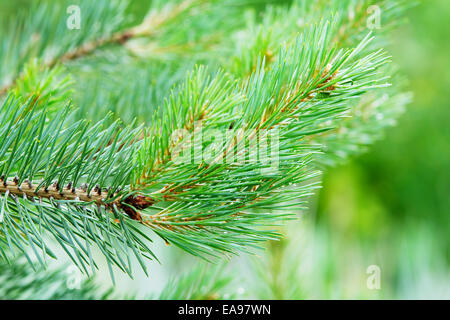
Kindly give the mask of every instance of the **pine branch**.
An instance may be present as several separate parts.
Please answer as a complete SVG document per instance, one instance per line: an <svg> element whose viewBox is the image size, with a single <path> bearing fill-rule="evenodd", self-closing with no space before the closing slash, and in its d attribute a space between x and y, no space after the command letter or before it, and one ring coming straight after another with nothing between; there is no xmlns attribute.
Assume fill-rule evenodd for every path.
<svg viewBox="0 0 450 320"><path fill-rule="evenodd" d="M333 44L335 26L325 22L320 26L310 26L298 37L277 51L277 55L269 62L260 57L254 70L248 77L237 79L225 72L210 73L205 67L198 67L169 95L149 126L145 131L105 119L98 122L77 121L69 106L49 109L43 101L35 98L33 91L40 87L30 86L31 90L6 99L0 110L0 216L2 220L0 234L0 253L7 259L17 249L28 256L29 247L44 265L41 254L55 256L45 241L49 233L84 272L97 267L90 248L94 244L106 258L109 268L114 264L131 275L130 251L145 270L143 258L156 259L148 245L151 240L146 232L151 230L167 242L203 258L249 250L266 240L278 238L279 234L273 229L282 221L291 218L293 211L304 207L306 198L318 187L315 179L319 174L312 161L321 148L316 142L317 137L333 128L357 100L367 93L385 87L387 79L383 71L390 58L381 50L368 50L372 39L368 35L353 49L338 49ZM60 82L47 81L47 90L54 85L64 90ZM268 155L260 146L265 144L277 153ZM48 79L54 76L51 68Z"/></svg>
<svg viewBox="0 0 450 320"><path fill-rule="evenodd" d="M277 63L265 73L263 65L247 82L235 88L220 74L210 80L202 75L201 68L197 73L201 76L191 78L187 85L179 90L183 95L170 97L165 107L166 115L161 122L156 122L144 144L144 152L139 162L145 164L134 186L153 200L155 206L164 206L144 216L143 220L165 239L193 253L210 253L207 247L226 250L230 243L238 247L266 238L274 237L274 233L249 234L244 231L248 223L268 225L271 218L279 219L284 216L259 214L249 211L258 208L276 208L310 193L313 186L303 186L289 190L284 188L290 185L303 183L317 174L308 169L309 158L315 151L314 147L301 143L304 137L327 129L318 127L318 123L337 117L346 109L345 101L360 95L367 90L377 87L375 80L369 80L377 68L387 61L379 51L351 64L351 60L367 44L367 39L355 50L341 51L327 50L329 39L326 28L306 33L296 44L281 55ZM267 168L267 163L221 163L216 159L222 159L244 141L256 141L256 131L262 132L274 128L280 129L280 172L268 177L260 172ZM222 155L210 162L174 164L173 151L180 144L186 150L199 148L185 139L197 133L199 121L204 131L210 128L235 128L231 137L216 154ZM181 129L188 132L174 144L170 139L170 134ZM255 157L247 151L237 151L244 152L243 159ZM202 242L201 248L192 244ZM224 242L224 234L229 238Z"/></svg>
<svg viewBox="0 0 450 320"><path fill-rule="evenodd" d="M38 43L23 44L30 47L30 55L34 55L34 47L42 46L38 49L39 53L35 57L44 58L41 67L51 69L58 64L62 64L88 56L110 45L124 45L132 39L145 37L150 39L160 33L162 28L174 21L182 15L188 15L195 9L204 4L206 0L184 0L175 5L169 4L157 10L151 10L149 14L140 24L125 29L121 28L125 21L124 14L125 9L129 4L125 1L99 1L94 4L90 1L82 1L80 5L83 16L83 21L89 21L90 25L83 24L83 28L77 31L76 36L72 36L73 32L69 36L65 33L48 35L42 41L39 35L33 34ZM55 5L40 5L30 9L30 17L19 18L18 26L29 24L26 28L33 29L37 25L41 31L54 22L59 25L66 22L66 8L72 3L68 2ZM14 39L5 38L5 52L1 52L0 56L14 56L17 46ZM14 87L17 81L23 78L26 74L19 74L0 88L0 95L4 94ZM97 30L94 21L107 21L110 27L102 26L103 30ZM55 40L60 37L70 37L76 45L70 45L68 39L61 41ZM50 16L55 21L41 21L45 16L46 20ZM22 33L22 38L27 39L28 34Z"/></svg>
<svg viewBox="0 0 450 320"><path fill-rule="evenodd" d="M86 272L88 267L95 268L90 247L93 243L101 250L108 262L116 265L124 271L131 274L131 267L128 260L123 258L129 256L130 247L141 262L141 255L153 259L153 254L145 242L149 240L147 235L141 233L131 219L124 219L123 214L130 215L132 219L140 219L132 205L139 207L139 198L129 194L127 188L133 168L134 138L139 135L140 129L121 128L118 122L106 128L101 122L91 126L85 120L69 124L69 108L62 109L48 120L46 107L38 109L32 99L21 105L13 98L8 98L0 109L0 170L2 179L0 206L1 229L0 234L0 252L4 258L8 258L17 249L27 255L29 260L27 247L31 248L41 264L45 264L40 252L55 257L46 240L46 235L50 234L66 252L76 265Z"/></svg>
<svg viewBox="0 0 450 320"><path fill-rule="evenodd" d="M347 116L340 120L336 127L325 134L316 136L314 140L324 146L324 152L316 156L315 163L321 168L323 168L337 165L362 152L366 151L368 147L383 137L386 129L395 125L399 117L405 111L405 107L412 102L412 93L404 91L406 87L399 76L392 77L393 86L377 93L366 94L361 100L354 103Z"/></svg>
<svg viewBox="0 0 450 320"><path fill-rule="evenodd" d="M245 83L236 82L221 72L210 78L202 67L193 72L186 82L168 98L163 118L156 118L142 141L140 131L127 128L119 130L118 122L104 129L102 122L89 126L85 121L67 122L68 109L63 109L48 121L46 109L35 110L28 102L21 106L13 99L7 99L0 112L4 126L0 128L0 168L3 176L2 199L3 231L0 240L12 251L14 246L25 252L25 243L46 250L42 234L35 226L42 224L66 250L74 262L87 272L86 264L95 267L89 248L91 241L95 242L110 263L114 263L127 272L132 272L121 257L130 246L139 260L141 255L151 258L153 254L140 238L149 239L132 224L140 221L169 243L174 244L193 254L207 256L222 252L235 253L257 245L261 241L277 237L276 232L258 227L274 225L286 217L286 213L266 213L268 208L281 210L288 204L299 206L299 200L312 192L316 185L307 182L318 174L308 165L317 148L303 142L307 136L325 130L317 125L340 115L346 108L344 102L378 86L377 69L387 61L382 53L376 52L360 59L355 58L369 40L353 50L337 51L331 48L328 27L308 30L295 44L281 53L278 62L265 72L263 64ZM189 133L196 133L199 120L205 129L232 129L232 134L210 162L176 164L173 157L175 148L171 140L172 134L182 127ZM242 149L244 141L254 142L275 128L280 131L279 159L277 171L271 172L272 163L266 161L252 162L219 161L221 153L225 158L234 150L248 159L258 159L255 150ZM190 146L181 139L177 145ZM69 248L73 249L75 256L69 254ZM80 236L85 244L78 242Z"/></svg>
<svg viewBox="0 0 450 320"><path fill-rule="evenodd" d="M358 2L334 0L315 0L306 2L299 0L292 3L290 7L274 6L269 7L265 13L262 22L255 19L251 20L247 29L241 33L236 46L236 54L226 61L226 69L241 77L246 77L255 70L259 59L264 58L267 66L276 60L280 43L286 42L292 44L299 33L318 21L333 20L336 27L330 31L333 35L333 42L340 48L355 46L362 41L369 31L375 32L376 39L365 49L367 53L385 45L386 41L385 35L393 28L401 23L404 12L413 5L413 1L395 0L363 0ZM368 9L376 5L382 14L382 25L381 29L368 30L367 21L372 13Z"/></svg>
<svg viewBox="0 0 450 320"><path fill-rule="evenodd" d="M150 123L154 117L157 107L162 104L174 85L184 80L187 72L193 68L194 64L190 61L183 61L179 63L172 63L168 65L151 61L147 62L129 62L113 68L94 66L91 71L78 68L72 71L76 79L74 99L74 104L79 106L76 113L76 118L87 118L93 121L100 121L107 113L113 112L113 117L109 119L113 122L118 117L125 123L131 123L135 118L138 123ZM98 69L104 69L99 77Z"/></svg>
<svg viewBox="0 0 450 320"><path fill-rule="evenodd" d="M41 69L51 69L55 66L88 57L107 48L118 46L127 48L129 52L138 55L146 54L147 48L151 49L150 56L154 58L162 53L170 54L171 52L180 53L205 51L205 48L219 43L223 37L224 27L219 34L216 30L225 17L233 17L242 12L242 7L251 6L245 2L233 1L225 3L220 0L178 0L167 3L152 3L152 8L141 23L131 26L126 26L125 10L128 5L128 1L95 1L81 0L79 4L83 19L83 26L78 30L68 30L65 25L67 18L66 8L73 2L65 1L54 4L43 3L31 8L27 14L19 17L11 25L9 29L1 30L2 34L14 33L4 38L0 56L5 64L2 71L3 83L0 87L0 97L13 89L17 81L26 76L20 66L34 58L42 60ZM227 28L231 30L241 23L239 17L228 22ZM186 31L179 28L178 24L187 25ZM188 32L188 35L180 35L181 32ZM98 21L106 21L99 26ZM15 32L19 32L16 38ZM41 33L46 30L47 34Z"/></svg>
<svg viewBox="0 0 450 320"><path fill-rule="evenodd" d="M17 81L25 76L22 72L22 66L26 63L35 58L42 60L41 66L45 69L45 67L54 66L63 56L66 60L71 57L75 58L79 50L90 43L95 43L101 39L113 38L112 34L119 29L124 22L124 12L126 3L117 1L102 1L83 1L79 3L83 17L83 21L88 21L78 30L69 30L66 26L67 15L66 8L73 3L69 1L33 4L29 11L16 17L11 17L12 21L0 32L5 35L2 39L2 45L0 51L0 59L2 63L1 71L3 83L0 88L1 95L12 89ZM96 21L109 21L99 25Z"/></svg>
<svg viewBox="0 0 450 320"><path fill-rule="evenodd" d="M39 102L52 112L56 112L60 105L69 100L73 93L73 80L71 76L66 74L65 68L58 66L51 69L46 68L42 69L40 62L36 60L32 60L31 62L26 64L23 69L23 76L19 79L17 81L12 92L17 99L22 99L24 102L29 99Z"/></svg>
<svg viewBox="0 0 450 320"><path fill-rule="evenodd" d="M125 45L130 39L144 37L150 38L158 34L163 26L177 19L182 13L186 13L206 0L185 0L173 6L170 4L163 8L162 12L154 10L150 11L149 15L139 24L126 29L117 31L106 37L95 39L71 50L58 57L55 57L46 64L50 68L59 63L63 63L90 55L96 51L109 45Z"/></svg>
<svg viewBox="0 0 450 320"><path fill-rule="evenodd" d="M386 34L403 21L402 17L405 11L415 4L411 1L395 0L366 0L355 3L350 1L346 2L329 0L317 0L306 3L298 1L288 8L273 7L268 10L261 24L254 23L245 34L241 41L240 53L233 60L233 64L228 65L229 70L242 77L247 77L249 72L255 69L259 58L264 58L268 65L274 62L278 53L277 44L282 40L292 43L297 32L307 27L310 23L323 17L332 16L336 27L331 30L333 41L340 48L357 43L362 39L368 30L367 22L375 7L380 9L382 26L374 31L377 37L363 50L364 55L389 43ZM315 157L318 168L334 165L361 151L381 137L384 129L394 123L411 100L411 94L407 92L400 92L406 88L399 80L391 66L387 66L382 70L386 76L394 79L390 81L394 85L389 89L385 89L377 93L373 92L349 103L349 109L345 116L338 121L330 123L335 129L320 133L315 137L311 137L311 142L322 144L324 153ZM383 102L378 108L373 107L372 101Z"/></svg>

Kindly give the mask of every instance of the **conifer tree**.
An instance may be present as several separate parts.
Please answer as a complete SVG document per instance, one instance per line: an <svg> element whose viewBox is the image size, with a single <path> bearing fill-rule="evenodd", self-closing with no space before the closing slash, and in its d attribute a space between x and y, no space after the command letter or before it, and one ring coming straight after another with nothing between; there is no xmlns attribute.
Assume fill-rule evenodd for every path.
<svg viewBox="0 0 450 320"><path fill-rule="evenodd" d="M411 98L386 49L388 31L400 23L410 2L399 0L374 0L342 1L332 0L256 1L186 0L152 1L148 14L139 22L128 15L134 4L123 1L36 2L25 12L13 15L1 26L0 69L0 258L11 266L2 265L0 276L13 278L19 273L31 272L16 257L22 255L36 272L56 281L61 278L59 271L43 271L49 260L58 256L54 251L60 249L83 273L92 274L100 265L94 250L101 252L113 277L113 265L132 277L135 259L147 274L147 260L158 260L151 243L156 237L199 258L216 261L238 253L251 253L268 241L281 238L280 226L293 219L320 185L320 172L365 148L381 136L384 128L393 124ZM221 279L211 278L211 291L200 294L184 292L202 277L194 274L169 286L159 298L193 297L204 298L222 288ZM367 27L375 8L382 13L381 29ZM88 292L83 298L112 298L108 293L91 296ZM48 298L65 298L64 293L56 292ZM10 288L9 297L22 297Z"/></svg>

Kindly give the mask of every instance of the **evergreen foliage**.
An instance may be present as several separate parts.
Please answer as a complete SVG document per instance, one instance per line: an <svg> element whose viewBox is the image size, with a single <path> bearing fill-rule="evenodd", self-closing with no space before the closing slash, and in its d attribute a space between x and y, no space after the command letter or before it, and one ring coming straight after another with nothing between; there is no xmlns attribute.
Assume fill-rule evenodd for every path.
<svg viewBox="0 0 450 320"><path fill-rule="evenodd" d="M73 2L39 3L1 27L0 71L0 251L2 259L9 260L20 252L36 268L34 260L45 267L48 257L55 258L54 243L61 247L74 264L87 274L99 267L91 247L96 247L107 261L111 275L113 265L132 276L134 257L147 273L145 259L158 259L151 248L153 235L192 254L206 259L253 251L265 241L280 238L277 227L284 221L294 218L317 188L321 169L345 159L378 139L383 128L392 125L410 99L384 47L386 30L395 26L409 3L395 0L328 1L322 0L270 4L266 1L175 0L153 2L147 16L137 25L130 25L125 1L79 1L83 21L80 30L67 30L67 6ZM193 294L189 286L196 286L193 275L183 280L166 288L160 298L191 297L204 298L224 284L211 276L209 290ZM372 33L367 30L368 7L378 5L383 12L383 30ZM265 139L277 155L264 155L251 147ZM20 274L25 267L12 263ZM110 297L84 295L84 291L79 294L85 298ZM56 292L48 297L65 298ZM57 272L48 277L60 278Z"/></svg>
<svg viewBox="0 0 450 320"><path fill-rule="evenodd" d="M0 299L5 300L108 300L127 299L178 300L184 299L191 300L216 300L226 298L231 299L236 295L228 292L232 280L230 276L222 267L213 267L202 265L198 266L178 277L172 277L160 293L151 295L139 295L133 292L124 295L119 293L112 287L104 289L97 283L95 277L84 279L78 279L73 269L60 267L47 269L39 268L34 272L30 272L28 262L20 259L10 264L0 264L0 279L2 283L0 290Z"/></svg>

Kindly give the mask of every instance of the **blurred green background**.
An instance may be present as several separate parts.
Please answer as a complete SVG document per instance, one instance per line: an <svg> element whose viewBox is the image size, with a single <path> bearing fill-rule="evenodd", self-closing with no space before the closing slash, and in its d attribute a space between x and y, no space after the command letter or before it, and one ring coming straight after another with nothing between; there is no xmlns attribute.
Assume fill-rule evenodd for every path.
<svg viewBox="0 0 450 320"><path fill-rule="evenodd" d="M364 294L377 295L387 298L450 298L450 100L449 96L450 80L450 2L446 0L428 0L409 11L408 23L392 33L393 44L390 50L395 61L410 81L410 88L414 95L414 100L396 126L386 131L384 139L371 147L369 151L345 165L328 171L324 180L324 187L320 194L314 225L328 235L325 241L327 249L333 257L329 260L331 273L328 278L330 290L342 288L341 293L345 295L344 289L354 274L348 267L356 264L359 269L373 264L379 266L381 271L381 290L377 292L360 292ZM362 270L353 270L358 275ZM356 297L354 292L349 297Z"/></svg>

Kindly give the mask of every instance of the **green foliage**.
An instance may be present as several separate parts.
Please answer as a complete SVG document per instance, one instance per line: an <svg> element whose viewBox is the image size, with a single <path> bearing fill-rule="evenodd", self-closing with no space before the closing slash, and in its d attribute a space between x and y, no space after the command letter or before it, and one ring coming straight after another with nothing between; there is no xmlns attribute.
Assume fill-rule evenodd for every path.
<svg viewBox="0 0 450 320"><path fill-rule="evenodd" d="M190 272L177 278L172 278L166 285L158 296L158 300L209 300L232 299L236 296L227 292L229 287L233 280L230 273L222 266L202 266L193 268Z"/></svg>
<svg viewBox="0 0 450 320"><path fill-rule="evenodd" d="M30 265L23 259L18 259L9 264L0 263L0 280L3 284L0 290L0 299L19 300L100 300L123 299L137 299L178 300L186 299L191 300L214 300L235 297L229 293L229 287L232 282L230 275L222 266L210 266L200 265L180 276L172 277L160 293L140 297L131 291L125 295L120 294L113 288L104 289L97 284L96 277L82 278L69 267L65 267L30 270Z"/></svg>
<svg viewBox="0 0 450 320"><path fill-rule="evenodd" d="M0 290L0 298L6 300L98 300L113 299L118 297L114 295L113 290L103 290L95 283L93 278L87 279L75 284L77 287L70 288L68 277L70 276L70 269L65 268L55 269L47 269L39 268L36 270L30 270L30 265L25 261L21 260L17 260L12 263L8 264L1 263L0 268L0 279L2 283Z"/></svg>
<svg viewBox="0 0 450 320"><path fill-rule="evenodd" d="M131 123L134 119L138 123L150 124L159 106L169 94L172 87L183 79L187 71L192 69L192 64L187 62L180 65L174 63L169 65L157 63L152 61L148 62L139 61L127 63L119 67L105 68L101 78L96 69L86 70L74 68L76 80L75 87L74 102L79 107L76 111L78 119L84 117L93 121L98 121L104 118L107 113L113 113L109 118L110 122L114 122L116 118L120 118L124 123ZM132 106L140 106L135 108Z"/></svg>
<svg viewBox="0 0 450 320"><path fill-rule="evenodd" d="M300 204L298 200L312 191L312 186L302 184L318 174L307 168L315 147L302 142L311 135L328 129L320 125L338 116L346 109L344 101L357 97L366 91L377 87L376 70L386 62L386 57L379 51L355 61L354 58L369 39L354 50L336 51L328 48L326 24L322 29L307 32L292 46L281 53L278 62L265 72L262 66L244 84L233 85L220 73L211 78L206 77L203 69L194 72L184 85L167 100L164 115L160 122L155 120L146 138L138 163L145 164L135 185L158 204L148 210L152 210L151 221L159 226L156 232L170 243L174 243L192 253L208 253L208 248L233 252L232 248L251 244L260 238L270 238L275 235L248 229L251 224L270 225L272 219L280 219L280 215L255 212L256 209L282 209L287 203L291 203L291 209ZM234 128L229 138L220 146L216 146L216 158L206 161L177 164L173 154L172 133L185 128L184 135L174 143L182 146L185 151L196 147L191 137L199 127L194 124L200 121L203 130L226 128ZM267 135L269 130L276 130L279 135L278 164L274 174L263 174L273 163L258 161L227 162L222 158L236 148L242 159L257 159L245 145L256 140L255 131ZM241 217L235 221L231 218L237 215Z"/></svg>
<svg viewBox="0 0 450 320"><path fill-rule="evenodd" d="M43 63L52 66L61 59L66 60L77 49L89 44L93 41L111 36L113 32L117 31L124 22L124 10L126 6L126 1L111 1L107 0L95 1L65 1L57 1L34 2L29 8L17 16L12 16L7 24L2 26L0 32L2 36L0 48L0 59L2 63L0 69L1 78L0 85L2 93L15 83L16 79L21 76L23 66L35 58L42 59ZM83 28L76 30L71 30L66 27L67 15L66 10L69 5L79 5L83 15ZM108 23L98 23L98 21L108 21Z"/></svg>
<svg viewBox="0 0 450 320"><path fill-rule="evenodd" d="M58 110L58 106L65 103L71 98L73 90L72 91L73 81L71 76L67 74L62 66L56 66L53 68L46 68L42 70L39 62L34 58L30 63L26 64L23 71L22 77L16 81L13 91L16 98L23 99L24 102L31 98L40 104L45 106L48 111L55 112Z"/></svg>
<svg viewBox="0 0 450 320"><path fill-rule="evenodd" d="M132 155L135 147L131 143L140 129L131 129L132 125L121 129L118 122L106 127L103 120L93 126L83 120L70 123L70 106L64 107L49 119L46 107L37 110L32 98L23 104L10 96L4 103L0 110L0 147L1 190L3 194L0 202L2 227L0 252L6 258L17 249L26 254L27 250L25 246L31 246L35 254L40 258L39 250L55 258L44 237L44 230L55 238L75 263L87 271L85 265L96 265L91 257L90 242L96 243L109 261L114 263L126 270L125 261L120 255L126 255L130 247L150 253L138 231L130 232L126 228L136 229L129 220L124 221L115 207L111 215L104 210L126 191L125 187L129 180L133 167ZM121 223L112 223L119 218ZM101 201L96 200L102 194Z"/></svg>
<svg viewBox="0 0 450 320"><path fill-rule="evenodd" d="M205 258L251 252L265 241L280 238L277 227L307 206L307 199L318 187L319 167L334 164L361 150L380 136L380 131L393 123L409 100L383 47L385 43L383 34L371 35L363 25L370 5L377 3L385 10L388 26L394 25L405 8L403 1L315 1L265 7L266 1L246 2L230 1L179 0L167 2L154 1L143 21L132 26L126 18L126 3L111 1L80 1L84 24L79 31L66 29L66 3L42 4L5 26L0 55L3 76L1 92L5 93L0 111L0 218L0 254L7 260L19 250L31 262L31 251L43 266L47 256L57 258L52 246L55 242L84 273L94 271L99 265L92 248L96 247L106 260L112 275L113 265L132 276L134 256L146 273L145 259L157 259L151 246L152 233L191 254ZM161 299L182 296L205 298L207 293L191 294L188 284L197 285L189 275L179 286L174 284L163 292ZM260 146L264 138L275 154L267 155L249 146ZM208 292L223 287L212 276ZM262 21L254 15L263 12Z"/></svg>
<svg viewBox="0 0 450 320"><path fill-rule="evenodd" d="M283 41L291 43L297 34L315 22L325 18L331 19L334 23L330 31L331 41L339 48L350 46L355 46L366 37L369 21L373 24L377 21L372 21L375 8L382 14L379 21L380 27L374 26L371 31L376 35L371 43L365 47L363 53L367 54L387 44L386 34L403 21L403 13L415 3L410 1L379 1L366 0L362 1L294 1L290 7L269 7L261 23L256 22L255 19L250 19L248 30L240 35L237 47L237 53L227 67L231 72L242 77L246 77L256 68L258 60L262 58L269 64L276 60L279 48L279 43ZM391 82L394 88L368 93L361 100L347 101L348 113L340 122L336 122L335 129L319 135L314 141L324 146L324 153L316 158L317 165L321 167L334 165L363 150L382 136L383 129L394 124L397 118L411 99L411 93L401 92L405 87L400 77L396 74L396 70L391 64L382 69L386 77L392 77Z"/></svg>

